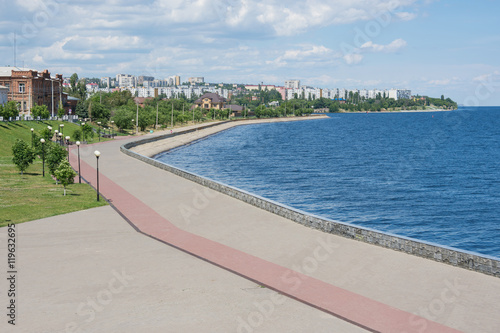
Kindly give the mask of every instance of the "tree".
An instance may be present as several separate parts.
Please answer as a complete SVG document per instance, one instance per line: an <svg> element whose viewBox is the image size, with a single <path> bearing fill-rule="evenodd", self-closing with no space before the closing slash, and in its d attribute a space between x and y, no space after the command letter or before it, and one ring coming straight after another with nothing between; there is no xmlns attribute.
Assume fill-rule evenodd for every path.
<svg viewBox="0 0 500 333"><path fill-rule="evenodd" d="M23 140L17 139L12 147L13 159L12 159L14 163L18 168L21 172L21 176L29 165L33 163L35 159L35 154L33 149Z"/></svg>
<svg viewBox="0 0 500 333"><path fill-rule="evenodd" d="M56 171L59 165L65 158L67 154L67 151L61 146L56 144L52 144L48 146L50 147L46 153L46 157L45 160L47 164L50 174L56 177L56 185L58 179L55 174Z"/></svg>
<svg viewBox="0 0 500 333"><path fill-rule="evenodd" d="M81 126L83 136L83 140L87 140L89 138L93 139L94 136L94 132L92 126L88 125L90 124L86 124Z"/></svg>
<svg viewBox="0 0 500 333"><path fill-rule="evenodd" d="M40 131L40 133L41 137L45 139L46 141L50 141L52 138L53 134L51 130L47 128L45 128Z"/></svg>
<svg viewBox="0 0 500 333"><path fill-rule="evenodd" d="M77 129L74 130L73 133L72 137L74 141L80 141L82 138L82 130L77 128Z"/></svg>
<svg viewBox="0 0 500 333"><path fill-rule="evenodd" d="M133 120L135 115L133 111L134 110L132 110L126 106L121 106L115 113L113 118L112 118L116 125L120 130L121 131L124 129L130 129L133 127L132 120Z"/></svg>
<svg viewBox="0 0 500 333"><path fill-rule="evenodd" d="M92 119L96 120L98 119L102 121L103 120L108 120L110 116L110 111L104 106L98 102L91 101L93 102L90 104Z"/></svg>
<svg viewBox="0 0 500 333"><path fill-rule="evenodd" d="M65 110L63 108L59 108L57 112L58 117L61 118L65 115Z"/></svg>
<svg viewBox="0 0 500 333"><path fill-rule="evenodd" d="M31 112L33 117L35 118L40 117L41 119L45 119L49 118L50 114L50 113L46 105L36 105L32 107Z"/></svg>
<svg viewBox="0 0 500 333"><path fill-rule="evenodd" d="M14 101L10 101L3 107L3 111L0 115L1 116L8 119L10 117L17 117L19 114L18 103Z"/></svg>
<svg viewBox="0 0 500 333"><path fill-rule="evenodd" d="M77 73L73 73L70 78L71 91L74 95L77 91L78 76Z"/></svg>
<svg viewBox="0 0 500 333"><path fill-rule="evenodd" d="M66 186L74 183L74 178L77 174L76 173L72 168L68 161L65 159L63 159L55 171L55 177L60 181L64 188L64 196L66 196Z"/></svg>

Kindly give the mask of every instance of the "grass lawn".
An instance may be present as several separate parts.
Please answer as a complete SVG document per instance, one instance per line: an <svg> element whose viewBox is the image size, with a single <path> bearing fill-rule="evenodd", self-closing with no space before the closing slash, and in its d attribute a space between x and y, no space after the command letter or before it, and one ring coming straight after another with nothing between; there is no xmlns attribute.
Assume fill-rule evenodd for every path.
<svg viewBox="0 0 500 333"><path fill-rule="evenodd" d="M63 186L55 184L46 167L45 177L42 177L42 161L38 157L22 176L12 161L11 147L17 138L22 139L31 144L31 128L38 132L49 125L56 129L61 122L55 121L40 122L30 121L22 121L9 123L0 123L0 228L10 223L19 223L100 206L107 205L105 201L96 202L96 193L88 184L72 184L67 187L67 195L63 197ZM64 121L64 135L71 135L79 126Z"/></svg>

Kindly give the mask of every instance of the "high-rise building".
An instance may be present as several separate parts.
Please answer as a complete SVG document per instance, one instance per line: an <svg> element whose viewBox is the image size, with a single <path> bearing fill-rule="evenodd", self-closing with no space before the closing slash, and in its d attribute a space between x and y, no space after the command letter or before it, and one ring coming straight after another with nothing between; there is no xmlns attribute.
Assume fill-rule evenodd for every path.
<svg viewBox="0 0 500 333"><path fill-rule="evenodd" d="M300 80L285 80L285 82L284 87L290 89L299 89L300 85Z"/></svg>

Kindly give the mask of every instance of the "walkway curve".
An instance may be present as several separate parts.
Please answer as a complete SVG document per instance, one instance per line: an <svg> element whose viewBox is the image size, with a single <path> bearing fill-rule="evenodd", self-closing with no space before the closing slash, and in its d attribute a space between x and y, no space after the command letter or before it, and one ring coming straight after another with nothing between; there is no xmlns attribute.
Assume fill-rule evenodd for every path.
<svg viewBox="0 0 500 333"><path fill-rule="evenodd" d="M346 290L305 275L200 236L181 230L151 208L135 197L100 172L99 177L101 194L106 198L117 212L123 217L138 231L152 238L183 251L264 286L373 332L422 332L423 327L425 332L459 332L459 331ZM85 162L81 160L81 172L84 179L95 188L97 176L96 169ZM70 162L77 170L78 166L76 151L73 146ZM101 143L96 146L107 143Z"/></svg>

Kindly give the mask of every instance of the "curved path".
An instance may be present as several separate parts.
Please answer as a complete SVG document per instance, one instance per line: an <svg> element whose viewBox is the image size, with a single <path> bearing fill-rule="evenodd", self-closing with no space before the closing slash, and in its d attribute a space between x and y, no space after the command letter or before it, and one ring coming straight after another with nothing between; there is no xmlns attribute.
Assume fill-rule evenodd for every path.
<svg viewBox="0 0 500 333"><path fill-rule="evenodd" d="M121 154L118 147L125 141L100 144L101 191L124 217L142 233L195 256L371 331L390 332L423 332L490 331L500 327L500 320L496 318L499 308L500 280L495 278L377 247L312 230L205 188ZM95 184L93 148L87 146L87 151L82 151L82 174L91 184ZM72 155L71 161L75 166L76 156Z"/></svg>

